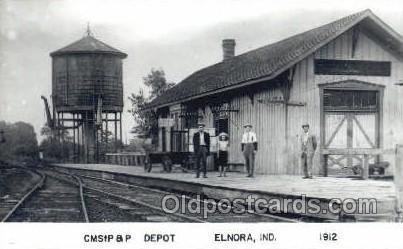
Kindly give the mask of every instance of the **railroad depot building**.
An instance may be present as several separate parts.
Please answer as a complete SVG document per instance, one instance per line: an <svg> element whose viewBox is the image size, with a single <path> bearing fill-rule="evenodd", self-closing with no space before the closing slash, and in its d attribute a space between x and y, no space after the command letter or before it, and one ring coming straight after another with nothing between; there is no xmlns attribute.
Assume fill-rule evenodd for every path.
<svg viewBox="0 0 403 249"><path fill-rule="evenodd" d="M259 149L256 159L256 172L264 174L300 174L298 146L298 138L301 133L301 125L305 122L310 123L311 132L317 136L319 145L314 161L314 174L345 175L353 174L353 166L362 164L364 156L358 153L367 148L370 162L386 161L391 164L387 169L387 173L393 173L394 156L385 154L371 154L371 152L394 148L396 144L403 142L403 104L402 95L403 63L403 37L395 31L368 9L325 25L239 55L235 56L235 40L229 39L223 41L224 60L218 63L196 71L162 95L151 102L149 107L157 113L159 120L159 134L158 151L166 151L191 150L189 128L195 128L198 122L204 122L207 128L215 128L215 133L228 132L230 139L229 164L244 164L240 146L244 123L251 123L258 139ZM323 154L324 149L348 149L357 151L355 155L337 154Z"/></svg>

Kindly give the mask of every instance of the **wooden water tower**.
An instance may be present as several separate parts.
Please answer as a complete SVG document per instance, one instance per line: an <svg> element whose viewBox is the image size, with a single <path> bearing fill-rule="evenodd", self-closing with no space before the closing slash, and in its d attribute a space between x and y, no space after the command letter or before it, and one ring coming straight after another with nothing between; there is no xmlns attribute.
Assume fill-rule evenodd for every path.
<svg viewBox="0 0 403 249"><path fill-rule="evenodd" d="M100 154L100 144L104 145L114 141L114 145L106 149L116 149L117 141L122 141L122 130L123 92L122 69L122 61L128 55L94 38L88 28L87 34L82 39L49 54L52 58L52 98L54 131L59 135L66 130L72 134L74 160L79 162L90 163L101 161ZM108 139L109 133L112 137Z"/></svg>

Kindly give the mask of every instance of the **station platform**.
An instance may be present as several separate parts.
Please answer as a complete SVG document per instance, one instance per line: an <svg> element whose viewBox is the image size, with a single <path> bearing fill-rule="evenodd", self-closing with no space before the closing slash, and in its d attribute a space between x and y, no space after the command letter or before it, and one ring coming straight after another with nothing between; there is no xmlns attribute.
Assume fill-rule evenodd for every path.
<svg viewBox="0 0 403 249"><path fill-rule="evenodd" d="M149 173L145 172L143 168L138 166L126 166L103 164L54 164L54 166L71 170L77 170L81 172L98 172L101 176L144 185L163 188L195 194L202 194L214 199L227 198L231 199L238 198L242 198L252 194L254 198L262 197L267 199L274 198L283 198L299 199L303 196L308 200L313 198L320 200L321 205L327 205L331 200L338 199L342 201L349 199L359 200L360 199L376 199L377 203L377 215L371 215L371 217L377 216L390 218L394 215L396 204L396 193L393 181L379 180L362 180L351 178L342 178L314 176L313 179L304 179L300 176L290 175L257 175L253 178L246 177L246 174L237 172L228 172L226 177L218 177L219 172L208 172L208 178L195 178L195 173L188 173L177 170L170 173L163 172L158 166ZM317 214L322 217L335 218L333 214ZM357 218L361 214L355 214Z"/></svg>

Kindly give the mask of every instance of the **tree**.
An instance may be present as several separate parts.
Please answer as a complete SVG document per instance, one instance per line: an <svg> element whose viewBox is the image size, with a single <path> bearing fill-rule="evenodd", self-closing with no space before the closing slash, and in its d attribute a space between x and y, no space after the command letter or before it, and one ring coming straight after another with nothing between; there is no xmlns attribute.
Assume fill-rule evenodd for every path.
<svg viewBox="0 0 403 249"><path fill-rule="evenodd" d="M56 140L49 136L42 140L40 144L40 149L43 153L43 155L46 160L53 159L59 161L63 158L63 156L65 153L61 143L56 141Z"/></svg>
<svg viewBox="0 0 403 249"><path fill-rule="evenodd" d="M34 161L38 159L38 143L34 129L32 125L24 122L8 123L0 120L0 130L4 131L5 142L0 144L0 160L15 160L20 161L25 160Z"/></svg>
<svg viewBox="0 0 403 249"><path fill-rule="evenodd" d="M45 137L41 142L39 147L43 154L44 158L52 160L60 161L63 159L69 158L72 154L73 148L73 137L69 133L67 129L63 129L55 131L53 131L46 125L41 128L41 135Z"/></svg>
<svg viewBox="0 0 403 249"><path fill-rule="evenodd" d="M157 132L157 119L156 115L153 111L144 109L151 101L157 97L162 95L166 91L175 85L166 80L164 71L161 69L158 70L152 69L150 73L145 77L143 77L143 82L146 87L149 91L147 97L145 94L143 89L141 87L138 93L133 93L128 97L131 102L131 108L129 111L133 117L136 122L136 126L132 128L132 133L136 134L138 137L145 138L150 137Z"/></svg>
<svg viewBox="0 0 403 249"><path fill-rule="evenodd" d="M99 142L98 147L99 145L99 151L102 157L107 153L115 151L115 149L120 150L124 148L124 146L123 142L119 139L115 139L115 138L114 134L110 131L107 131L103 130L99 132Z"/></svg>
<svg viewBox="0 0 403 249"><path fill-rule="evenodd" d="M143 77L143 84L149 88L149 99L147 100L152 100L157 97L160 96L167 90L175 85L175 83L170 82L170 83L166 80L164 71L162 69L156 70L151 68L151 72L145 77ZM140 92L142 92L141 89Z"/></svg>

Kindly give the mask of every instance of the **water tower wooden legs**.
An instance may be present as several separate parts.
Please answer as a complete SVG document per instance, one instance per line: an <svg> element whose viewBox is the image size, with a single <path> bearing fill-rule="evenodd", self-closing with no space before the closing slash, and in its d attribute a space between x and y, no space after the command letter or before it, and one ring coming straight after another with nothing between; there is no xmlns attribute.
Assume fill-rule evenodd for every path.
<svg viewBox="0 0 403 249"><path fill-rule="evenodd" d="M105 124L104 141L105 145L104 146L105 154L108 150L109 148L108 144L109 142L108 133L109 135L108 119L108 113L106 113L105 116ZM105 161L105 158L104 159Z"/></svg>
<svg viewBox="0 0 403 249"><path fill-rule="evenodd" d="M93 118L92 112L86 112L84 115L83 129L84 139L84 147L85 163L95 163L95 133L96 131Z"/></svg>
<svg viewBox="0 0 403 249"><path fill-rule="evenodd" d="M61 146L62 162L87 163L103 163L105 158L104 155L109 152L115 152L119 149L122 142L122 112L103 113L102 118L102 123L98 126L96 123L95 114L91 111L75 113L68 113L58 112L57 114L58 122L57 120L58 128L55 134L56 136L56 140Z"/></svg>
<svg viewBox="0 0 403 249"><path fill-rule="evenodd" d="M72 146L73 154L72 153L73 157L73 162L76 162L76 128L75 130L76 124L76 114L73 113L72 116L72 120L73 126L72 131L73 135L72 144L73 142Z"/></svg>

